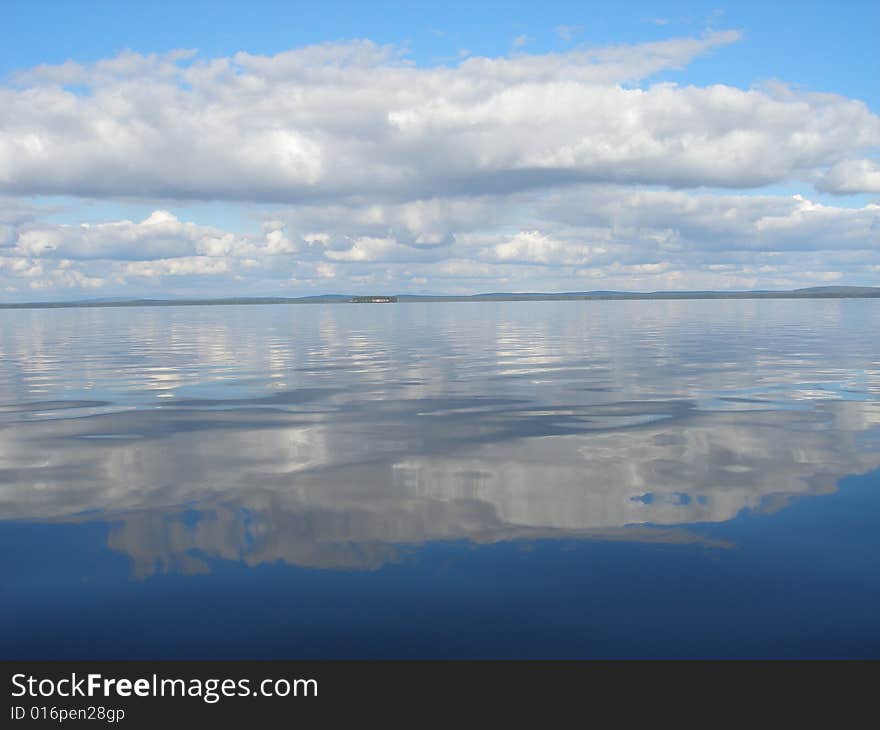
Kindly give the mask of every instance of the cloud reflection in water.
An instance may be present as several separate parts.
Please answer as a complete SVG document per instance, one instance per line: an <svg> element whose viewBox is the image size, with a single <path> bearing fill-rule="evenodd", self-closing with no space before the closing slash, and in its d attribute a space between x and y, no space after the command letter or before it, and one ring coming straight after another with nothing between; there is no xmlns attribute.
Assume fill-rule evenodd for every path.
<svg viewBox="0 0 880 730"><path fill-rule="evenodd" d="M744 509L777 508L791 498L829 493L840 478L880 467L876 438L880 417L880 365L856 332L879 330L874 302L774 302L552 303L452 305L251 307L113 311L4 312L0 381L0 518L30 521L110 521L110 546L131 556L138 576L160 570L205 571L210 557L256 564L278 561L323 568L374 568L397 558L400 550L437 540L489 541L577 537L728 544L705 539L687 525L730 520Z"/></svg>

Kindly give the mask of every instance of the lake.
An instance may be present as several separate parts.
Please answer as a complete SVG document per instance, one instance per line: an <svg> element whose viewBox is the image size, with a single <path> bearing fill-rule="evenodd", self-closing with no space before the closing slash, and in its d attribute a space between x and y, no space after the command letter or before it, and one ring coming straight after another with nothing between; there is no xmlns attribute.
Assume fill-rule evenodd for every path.
<svg viewBox="0 0 880 730"><path fill-rule="evenodd" d="M880 657L880 300L715 300L269 305L3 310L0 321L0 658L717 658Z"/></svg>

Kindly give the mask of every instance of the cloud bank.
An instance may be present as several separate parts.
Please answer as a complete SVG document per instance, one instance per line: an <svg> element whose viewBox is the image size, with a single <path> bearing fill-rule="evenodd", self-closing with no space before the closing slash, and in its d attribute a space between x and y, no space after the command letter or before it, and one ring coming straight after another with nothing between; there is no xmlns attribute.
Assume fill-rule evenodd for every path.
<svg viewBox="0 0 880 730"><path fill-rule="evenodd" d="M81 287L117 292L205 290L218 287L249 293L283 294L382 289L458 292L503 289L659 288L789 286L839 280L877 281L880 209L876 202L820 204L815 196L880 193L880 169L872 157L880 146L880 120L863 102L838 95L791 90L778 82L754 89L649 82L739 40L737 30L651 43L494 58L468 58L453 66L418 67L398 49L361 41L305 47L269 57L244 53L206 60L189 51L145 56L130 52L91 64L71 62L19 72L0 88L0 204L0 286L9 298ZM61 224L38 203L40 196L63 196L67 200L139 200L155 212L141 219ZM198 201L224 201L251 210L253 229L244 233L187 221L173 209ZM759 190L766 185L801 189L798 195L772 195ZM68 204L67 217L76 220L76 203Z"/></svg>

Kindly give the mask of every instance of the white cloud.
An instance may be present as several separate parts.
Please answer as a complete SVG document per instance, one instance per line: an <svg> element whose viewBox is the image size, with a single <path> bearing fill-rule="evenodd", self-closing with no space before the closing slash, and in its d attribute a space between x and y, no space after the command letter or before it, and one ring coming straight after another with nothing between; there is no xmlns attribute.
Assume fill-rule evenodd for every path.
<svg viewBox="0 0 880 730"><path fill-rule="evenodd" d="M229 273L231 269L230 264L225 258L219 258L204 256L186 256L175 258L132 262L125 265L122 273L127 276L154 278L165 276L210 275Z"/></svg>
<svg viewBox="0 0 880 730"><path fill-rule="evenodd" d="M876 283L877 253L880 248L880 204L838 208L797 196L697 194L665 190L636 190L625 186L579 185L546 194L520 193L506 196L357 205L303 206L274 211L253 233L242 234L180 220L168 211L157 210L140 222L118 221L76 226L54 224L26 216L13 226L12 242L0 248L0 287L59 288L154 289L172 281L224 295L232 293L269 294L321 293L332 278L334 292L380 288L398 291L468 293L501 289L544 290L789 287L830 282Z"/></svg>
<svg viewBox="0 0 880 730"><path fill-rule="evenodd" d="M813 202L800 195L786 197L761 195L698 195L675 191L631 190L610 185L562 192L541 202L540 211L547 219L583 230L595 228L613 231L615 240L652 240L665 248L698 252L707 257L729 252L804 251L877 250L880 246L880 204L868 204L860 208L834 207Z"/></svg>
<svg viewBox="0 0 880 730"><path fill-rule="evenodd" d="M333 261L370 261L387 260L397 252L406 248L400 246L395 240L388 238L361 237L353 241L351 247L344 250L328 250L325 255Z"/></svg>
<svg viewBox="0 0 880 730"><path fill-rule="evenodd" d="M679 38L646 44L498 58L470 58L453 67L420 68L407 63L398 50L361 41L304 48L269 57L244 54L202 61L186 53L144 57L129 52L98 63L39 67L18 75L14 86L0 87L0 191L18 195L40 194L246 200L269 202L343 201L352 197L399 201L544 188L579 180L686 186L750 187L821 170L880 142L880 120L861 102L833 95L745 90L719 85L704 88L663 84L632 89L621 85L643 80L662 70L681 68L695 57L736 41L737 31L717 31L698 38Z"/></svg>
<svg viewBox="0 0 880 730"><path fill-rule="evenodd" d="M43 289L50 290L79 288L80 289L97 289L103 287L106 283L104 279L89 276L77 270L68 270L63 268L59 268L49 273L51 274L46 278L42 278L31 281L29 285L31 289Z"/></svg>
<svg viewBox="0 0 880 730"><path fill-rule="evenodd" d="M787 287L832 282L876 284L880 243L879 201L847 207L806 190L795 196L768 195L753 188L781 182L794 191L811 183L828 194L880 193L880 119L858 100L797 90L775 81L754 89L649 83L650 77L739 40L736 30L649 43L495 58L467 58L452 66L417 67L397 48L361 41L319 45L267 57L245 53L205 60L189 51L143 56L130 52L95 63L42 66L17 74L0 92L0 195L0 282L6 297L97 290L105 293L290 294L375 290L464 293L497 290L545 290ZM80 224L70 200L77 196L149 203L152 214ZM193 222L185 211L215 200L254 202L237 206L242 230ZM36 204L40 195L63 195L66 203ZM559 27L563 40L578 29Z"/></svg>
<svg viewBox="0 0 880 730"><path fill-rule="evenodd" d="M833 193L880 193L880 164L872 160L863 159L859 160L845 160L835 164L820 181L817 187L821 190Z"/></svg>
<svg viewBox="0 0 880 730"><path fill-rule="evenodd" d="M198 255L210 257L233 255L238 256L252 255L267 256L290 253L296 250L296 244L288 238L282 222L268 221L263 226L262 235L241 236L212 227L180 221L168 211L158 210L139 223L126 220L92 224L64 225L29 222L21 226L10 252L18 256L83 260L93 259L136 260L150 261Z"/></svg>
<svg viewBox="0 0 880 730"><path fill-rule="evenodd" d="M554 235L537 230L522 230L511 236L492 234L484 234L470 237L463 236L464 244L476 245L483 244L482 251L476 249L475 256L501 262L550 265L581 266L591 262L597 254L607 253L605 248L587 245L581 238L572 238L568 230Z"/></svg>

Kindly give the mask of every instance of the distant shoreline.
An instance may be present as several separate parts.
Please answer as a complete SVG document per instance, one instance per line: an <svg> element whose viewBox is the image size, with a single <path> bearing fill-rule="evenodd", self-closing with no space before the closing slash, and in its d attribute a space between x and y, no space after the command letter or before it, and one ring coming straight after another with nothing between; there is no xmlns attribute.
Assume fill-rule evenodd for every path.
<svg viewBox="0 0 880 730"><path fill-rule="evenodd" d="M0 309L86 308L113 307L205 306L275 304L338 304L444 302L550 301L655 300L763 299L880 298L880 287L842 287L828 286L782 291L728 291L634 292L604 291L553 293L492 293L463 296L384 294L367 296L359 295L325 295L290 298L278 297L240 297L193 299L134 299L43 302L0 303ZM393 301L372 302L368 299L384 299Z"/></svg>

